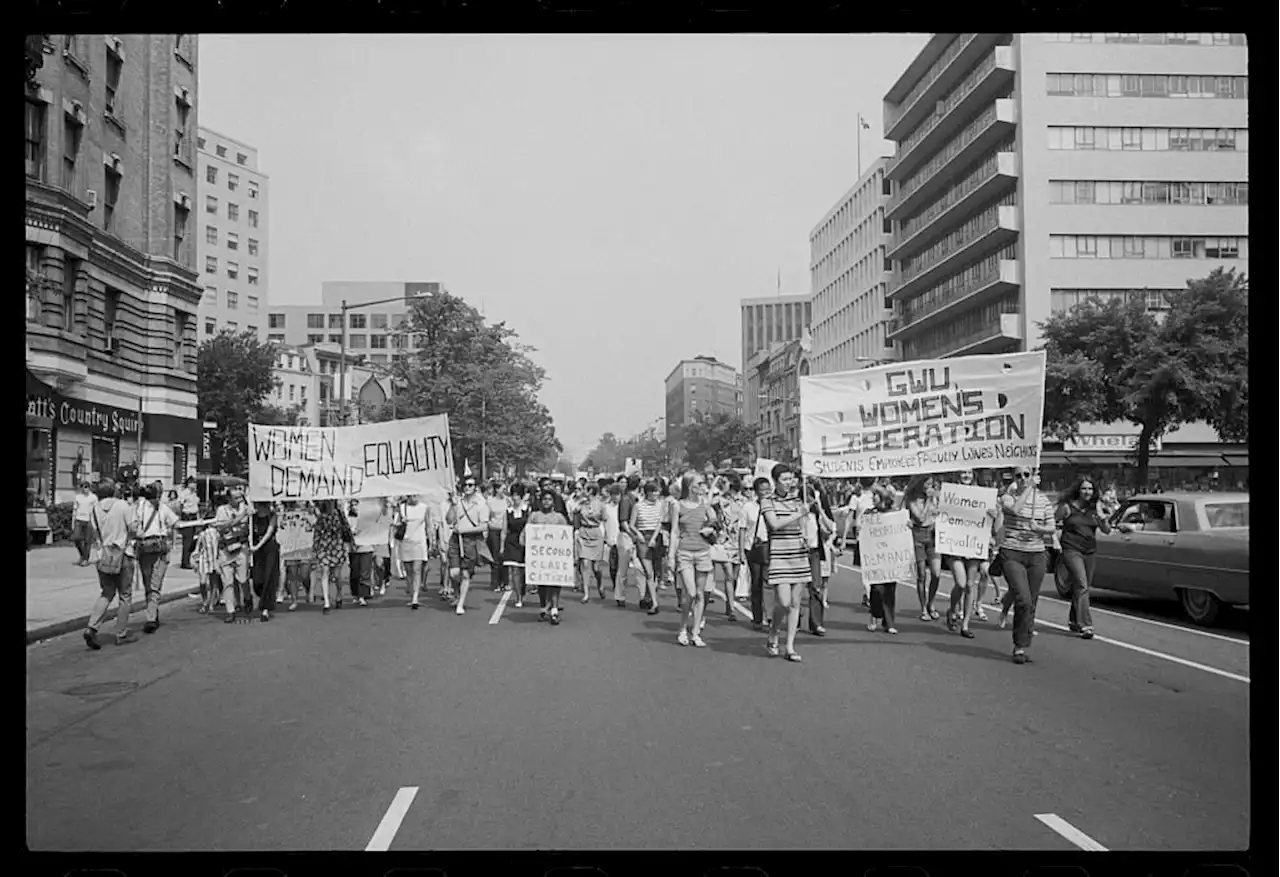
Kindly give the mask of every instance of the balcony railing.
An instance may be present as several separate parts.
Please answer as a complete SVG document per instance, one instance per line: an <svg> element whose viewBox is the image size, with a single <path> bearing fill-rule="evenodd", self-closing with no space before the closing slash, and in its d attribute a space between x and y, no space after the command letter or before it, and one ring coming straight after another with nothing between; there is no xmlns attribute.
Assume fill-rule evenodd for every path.
<svg viewBox="0 0 1280 877"><path fill-rule="evenodd" d="M946 258L996 228L1000 223L1000 211L998 206L988 209L945 237L924 253L910 260L911 267L899 274L900 286L908 285Z"/></svg>
<svg viewBox="0 0 1280 877"><path fill-rule="evenodd" d="M933 86L950 65L980 34L975 33L958 35L898 105L895 112L886 121L885 127L887 131L895 126L912 108L923 94Z"/></svg>
<svg viewBox="0 0 1280 877"><path fill-rule="evenodd" d="M920 323L974 296L978 291L997 283L1018 284L1018 263L1011 258L1001 258L1002 254L982 260L986 265L982 271L964 283L937 295L931 295L931 291L909 300L897 314L897 322L894 332L901 331Z"/></svg>
<svg viewBox="0 0 1280 877"><path fill-rule="evenodd" d="M886 208L886 216L890 216L917 191L999 120L1002 100L997 100L964 128L946 147L910 177L897 186L895 196Z"/></svg>
<svg viewBox="0 0 1280 877"><path fill-rule="evenodd" d="M890 256L972 192L981 187L1001 172L1001 156L1008 156L1004 162L1007 170L1015 154L997 151L990 154L985 161L922 212L918 214L902 225L897 234L893 237L889 250Z"/></svg>
<svg viewBox="0 0 1280 877"><path fill-rule="evenodd" d="M904 354L912 359L931 359L957 355L985 341L997 338L1006 338L1013 340L1022 337L1017 325L1021 313L1016 309L1000 313L995 319L987 320L971 331L956 335L949 334L932 340L928 345L907 343L904 347Z"/></svg>

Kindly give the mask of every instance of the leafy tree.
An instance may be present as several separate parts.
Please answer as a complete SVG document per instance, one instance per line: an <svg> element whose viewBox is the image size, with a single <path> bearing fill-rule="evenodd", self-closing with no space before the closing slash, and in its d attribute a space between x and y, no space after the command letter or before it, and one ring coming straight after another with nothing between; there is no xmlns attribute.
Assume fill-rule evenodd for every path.
<svg viewBox="0 0 1280 877"><path fill-rule="evenodd" d="M707 464L718 465L725 459L732 460L735 465L744 465L750 459L754 442L754 432L747 424L730 414L723 412L709 414L700 412L685 429L685 442L687 462L692 467L700 469Z"/></svg>
<svg viewBox="0 0 1280 877"><path fill-rule="evenodd" d="M593 468L600 472L606 472L621 471L625 460L625 456L622 447L614 433L606 432L602 436L594 450L587 456L582 465L583 470Z"/></svg>
<svg viewBox="0 0 1280 877"><path fill-rule="evenodd" d="M27 34L25 40L25 84L29 88L35 85L38 72L43 66L44 60L43 45L46 35L40 34Z"/></svg>
<svg viewBox="0 0 1280 877"><path fill-rule="evenodd" d="M223 468L234 474L246 472L248 457L248 424L259 422L266 405L265 400L278 384L273 373L276 357L274 345L260 343L252 331L246 330L238 334L225 330L200 345L198 355L198 412L200 419L217 423L211 439L214 457L221 456Z"/></svg>
<svg viewBox="0 0 1280 877"><path fill-rule="evenodd" d="M282 407L268 404L263 407L254 422L263 425L294 426L300 425L304 417L305 407L299 404L286 407Z"/></svg>
<svg viewBox="0 0 1280 877"><path fill-rule="evenodd" d="M517 333L503 323L487 324L477 310L449 293L441 292L416 300L403 328L421 338L419 348L392 368L404 388L396 401L397 416L403 418L448 412L456 466L460 471L465 459L477 470L483 445L490 470L510 465L523 470L562 450L549 412L538 398L546 373L529 358L534 349L519 343Z"/></svg>
<svg viewBox="0 0 1280 877"><path fill-rule="evenodd" d="M1208 278L1188 282L1188 288L1170 295L1168 314L1159 319L1146 309L1145 296L1128 300L1090 301L1041 323L1046 359L1045 432L1065 438L1077 435L1081 424L1130 422L1140 429L1137 453L1137 483L1146 485L1151 443L1187 421L1208 421L1226 440L1248 440L1248 285L1246 276L1217 269Z"/></svg>

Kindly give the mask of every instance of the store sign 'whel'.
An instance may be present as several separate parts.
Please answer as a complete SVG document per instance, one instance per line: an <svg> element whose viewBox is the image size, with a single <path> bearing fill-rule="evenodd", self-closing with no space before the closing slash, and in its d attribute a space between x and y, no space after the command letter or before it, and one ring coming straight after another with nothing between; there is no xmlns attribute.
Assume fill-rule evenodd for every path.
<svg viewBox="0 0 1280 877"><path fill-rule="evenodd" d="M366 425L327 428L250 425L249 498L253 501L289 501L358 498L406 495L434 495L440 497L453 486L454 476L447 414Z"/></svg>
<svg viewBox="0 0 1280 877"><path fill-rule="evenodd" d="M800 377L802 462L806 473L827 477L873 477L950 471L966 468L997 468L1039 464L1044 400L1045 354L1037 352L907 362L837 374Z"/></svg>

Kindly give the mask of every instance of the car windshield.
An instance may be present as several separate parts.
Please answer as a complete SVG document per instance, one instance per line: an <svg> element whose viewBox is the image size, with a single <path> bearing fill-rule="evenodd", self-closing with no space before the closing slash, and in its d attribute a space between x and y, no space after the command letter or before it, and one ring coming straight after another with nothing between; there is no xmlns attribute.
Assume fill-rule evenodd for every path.
<svg viewBox="0 0 1280 877"><path fill-rule="evenodd" d="M1249 503L1245 501L1237 501L1235 502L1220 502L1206 503L1204 507L1206 520L1211 529L1249 526Z"/></svg>

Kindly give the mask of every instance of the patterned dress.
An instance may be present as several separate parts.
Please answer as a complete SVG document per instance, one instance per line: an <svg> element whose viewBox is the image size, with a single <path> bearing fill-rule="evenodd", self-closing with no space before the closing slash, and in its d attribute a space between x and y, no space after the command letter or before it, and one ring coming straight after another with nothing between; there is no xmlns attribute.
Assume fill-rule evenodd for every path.
<svg viewBox="0 0 1280 877"><path fill-rule="evenodd" d="M314 563L319 566L325 566L336 569L341 566L346 558L344 519L340 511L331 510L317 515L313 532L313 551Z"/></svg>
<svg viewBox="0 0 1280 877"><path fill-rule="evenodd" d="M803 517L777 530L771 530L769 535L770 551L770 561L768 569L768 583L771 588L778 585L799 586L808 586L812 579L807 542L803 528ZM774 495L763 500L761 504L761 516L771 512L778 519L792 517L804 509L803 503L799 496L784 498Z"/></svg>

